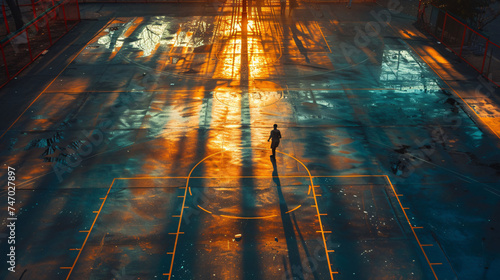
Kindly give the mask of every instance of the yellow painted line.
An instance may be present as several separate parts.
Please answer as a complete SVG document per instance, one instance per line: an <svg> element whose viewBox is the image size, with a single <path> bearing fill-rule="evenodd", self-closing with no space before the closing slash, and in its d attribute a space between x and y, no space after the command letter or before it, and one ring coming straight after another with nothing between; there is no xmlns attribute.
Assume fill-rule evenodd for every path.
<svg viewBox="0 0 500 280"><path fill-rule="evenodd" d="M76 258L72 267L67 267L70 271L66 279L68 280L87 242L91 232L107 199L111 189L114 184L115 180L131 180L154 179L187 179L186 186L184 187L185 191L183 202L180 215L177 215L181 218L179 221L177 233L168 233L171 234L176 234L176 239L174 245L174 249L172 253L172 260L170 268L170 272L162 275L168 275L170 280L175 257L175 253L178 242L179 235L185 232L180 232L180 228L182 220L183 211L189 207L185 205L187 190L191 188L188 186L190 178L221 178L220 176L206 177L190 177L190 176L196 167L205 160L222 152L219 152L208 156L203 159L194 166L187 177L183 176L142 177L122 178L114 178L109 187L106 196L100 199L103 201L91 226L90 230L86 231L79 231L88 233ZM283 177L298 178L309 178L312 185L312 177L310 172L304 164L296 158L288 154L278 151L276 152L283 154L292 158L299 162L306 170L308 172L308 176L233 176L233 178L271 178L278 177L285 178ZM239 217L224 215L220 215L227 218L242 219L264 219L266 218L277 217L277 215L273 215L261 217ZM326 240L323 235L324 244L326 249ZM297 210L295 208L291 211Z"/></svg>
<svg viewBox="0 0 500 280"><path fill-rule="evenodd" d="M190 177L195 168L205 160L209 158L214 155L209 155L197 163L190 171L187 178L185 187L183 203L182 204L179 222L178 225L177 232L180 232L181 225L182 221L182 217L184 212L185 206L186 199L189 186L189 183ZM168 275L168 279L170 280L171 279L173 267L175 259L175 255L176 249L178 244L179 234L176 234L175 242L174 243L174 247L172 251L172 258L170 268L168 274L164 274L164 275Z"/></svg>
<svg viewBox="0 0 500 280"><path fill-rule="evenodd" d="M325 37L323 32L322 32L321 28L316 20L315 22L318 28L319 29L322 36L328 48L330 53L332 53L332 51Z"/></svg>
<svg viewBox="0 0 500 280"><path fill-rule="evenodd" d="M328 253L327 252L327 245L325 235L324 233L321 234L323 241L323 245L327 259L328 266L331 277L332 280L333 280L333 272L331 266L330 258ZM311 186L314 186L313 179L312 175L307 167L303 162L291 155L278 151L280 153L288 156L294 159L302 165L307 172L308 173ZM312 187L312 191L318 217L318 221L320 226L321 231L323 231L323 225L321 220L319 217L320 212L318 206L317 199L315 193L315 189L316 188Z"/></svg>
<svg viewBox="0 0 500 280"><path fill-rule="evenodd" d="M321 187L318 185L313 185L312 178L317 177L355 178L358 177L383 177L388 179L386 175L358 175L354 174L350 175L326 176L312 176L304 163L293 156L279 151L277 152L293 158L303 166L308 173L308 176L237 176L223 177L226 178L267 178L282 177L299 178L310 178L310 188L315 195L314 187ZM221 178L220 176L194 177L190 176L197 166L207 159L223 152L219 152L214 154L213 154L206 157L196 164L191 170L188 176L180 176L146 177L124 178L115 178L108 191L108 195L115 179L116 180L157 179L187 179L186 186L184 187L185 193L191 188L188 186L190 178L199 178L204 179L209 178ZM174 244L174 250L171 252L167 252L167 254L172 255L172 260L170 268L170 273L166 273L162 275L168 275L170 280L175 257L175 251L178 244L178 238L179 234L184 234L180 229L182 219L180 219L178 227L178 233L170 233L176 235L176 240ZM279 215L273 215L261 217L240 217L225 215L220 215L223 217L237 219L262 219L276 217ZM326 250L326 239L324 235L326 233L331 233L331 231L323 231L323 227L321 219L317 219L319 220L325 251L327 253L335 251L333 250ZM182 218L183 209L188 208L185 204L186 197L184 196L183 206L181 211L181 215L176 215L174 216ZM319 213L319 209L317 207L317 201L314 195L316 205L311 205L311 207L316 207L317 212L316 216L327 215ZM331 265L328 254L327 255L327 260L329 265L329 269L332 274L337 274L338 272L331 271ZM299 208L297 206L296 209L292 209L290 212ZM259 150L265 150L264 148Z"/></svg>
<svg viewBox="0 0 500 280"><path fill-rule="evenodd" d="M423 227L411 227L414 229L423 229Z"/></svg>
<svg viewBox="0 0 500 280"><path fill-rule="evenodd" d="M321 187L312 185L312 178L317 177L317 178L326 177L345 178L368 177L384 177L389 183L392 188L394 193L396 194L394 187L390 181L387 175L348 175L326 176L311 176L310 172L304 164L293 156L277 151L279 153L284 154L293 158L303 165L306 170L310 176L287 176L290 177L302 177L306 178L309 177L311 181L312 190L314 193L314 187ZM174 259L175 255L175 250L177 245L178 239L179 234L185 234L179 231L178 233L170 233L176 235L176 241L174 244L174 252L167 252L167 254L172 255L172 260L170 269L170 273L166 273L162 275L168 275L171 279L171 272L173 268ZM331 233L331 231L325 231L321 230L322 235L325 247L325 251L327 254L327 259L329 263L329 269L332 274L339 274L331 270L331 262L330 264L328 253L334 252L334 250L326 250L326 240L324 236L325 233ZM224 215L220 215L227 218L243 219L260 219L265 218L276 217L277 215L268 216L264 217L240 217ZM235 178L249 177L252 178L259 177L263 178L278 177L286 177L284 176L232 176ZM186 187L182 187L187 190L186 191L190 188L187 186L190 178L222 178L219 176L215 177L179 177L182 178L187 178L188 182L186 183ZM198 165L205 160L221 152L215 154L208 156L194 166L190 173L191 174ZM152 179L147 177L141 177L139 178L129 178L132 179ZM315 216L328 215L319 213L319 209L317 208L317 215ZM165 179L174 178L180 178L178 177L160 177ZM415 237L420 246L422 246L419 241L414 231ZM321 219L318 219L320 223L320 227L323 229ZM114 182L114 179L113 182L108 190L108 194ZM315 205L310 205L313 207L317 206L317 200ZM403 208L400 201L398 197L401 208ZM408 222L409 222L408 218L403 210ZM185 206L185 196L183 204ZM183 209L188 207L182 206ZM178 217L182 217L182 215L178 215ZM118 179L125 179L123 178L115 178ZM427 258L424 251L424 256Z"/></svg>
<svg viewBox="0 0 500 280"><path fill-rule="evenodd" d="M191 177L192 172L194 171L196 167L207 159L211 157L215 156L224 152L225 151L221 151L207 156L197 163L190 171L187 179L186 186L185 195L186 195ZM178 235L176 235L176 240L175 240L171 263L168 278L170 280L173 268L175 257L176 248L178 243ZM237 217L225 215L221 215L221 217L231 218L238 219L261 219L266 218L275 217L278 215L274 215L265 217ZM300 163L304 167L308 173L308 176L312 186L312 178L310 172L307 168L301 161L294 157L288 154L278 151L277 152L288 156L294 159ZM181 218L183 213L184 208L189 208L184 206L186 198L184 198L181 213ZM267 178L275 176L249 176L247 177L254 178L264 177ZM327 260L329 265L329 269L331 273L331 263L327 254ZM326 251L326 238L322 234L325 249ZM182 219L180 219L178 226L178 231L180 230ZM238 178L243 178L247 176L239 176ZM320 225L322 229L321 220L319 219ZM288 176L297 178L298 176ZM219 176L212 178L221 178ZM285 175L280 177L286 177ZM259 150L264 150L263 148ZM317 210L319 214L319 210L317 209Z"/></svg>
<svg viewBox="0 0 500 280"><path fill-rule="evenodd" d="M321 233L331 234L333 232L329 231L315 231Z"/></svg>
<svg viewBox="0 0 500 280"><path fill-rule="evenodd" d="M431 265L442 265L442 263L431 263Z"/></svg>
<svg viewBox="0 0 500 280"><path fill-rule="evenodd" d="M111 189L115 181L115 179L113 179L108 189L106 196L104 197L98 212L94 219L90 228L79 251L75 260L72 266L69 270L70 270L66 278L66 280L68 280L69 279L74 268L79 259L80 256L87 242L93 228L105 203Z"/></svg>
<svg viewBox="0 0 500 280"><path fill-rule="evenodd" d="M197 205L199 208L208 213L212 214L212 212L205 209L199 205Z"/></svg>
<svg viewBox="0 0 500 280"><path fill-rule="evenodd" d="M321 176L312 176L312 178L346 178L371 177L386 177L386 175L367 175L355 174L351 174L349 175L343 175Z"/></svg>
<svg viewBox="0 0 500 280"><path fill-rule="evenodd" d="M309 187L307 195L311 195L310 194L312 188L310 184Z"/></svg>
<svg viewBox="0 0 500 280"><path fill-rule="evenodd" d="M403 211L405 217L412 231L417 242L418 243L425 258L430 267L435 278L437 280L438 278L434 269L431 264L427 255L415 231L415 227L413 227L401 202L401 201L397 195L396 197L398 202L400 206ZM387 175L384 175L387 181L390 185L393 191L393 193L397 193L390 179Z"/></svg>
<svg viewBox="0 0 500 280"><path fill-rule="evenodd" d="M300 205L298 206L293 209L286 212L285 214L287 214L296 210L302 206Z"/></svg>
<svg viewBox="0 0 500 280"><path fill-rule="evenodd" d="M93 213L98 213L100 211L93 211Z"/></svg>
<svg viewBox="0 0 500 280"><path fill-rule="evenodd" d="M224 215L220 215L221 217L235 219L249 220L264 219L270 218L277 217L277 215L264 216L260 217L244 217L234 216Z"/></svg>
<svg viewBox="0 0 500 280"><path fill-rule="evenodd" d="M222 178L238 178L236 179L245 178L309 178L309 176L303 175L281 175L277 176L267 175L257 175L253 176L223 176ZM220 176L216 176L214 177L190 177L193 179L207 179L220 178L222 177ZM261 150L268 150L266 149L258 149Z"/></svg>
<svg viewBox="0 0 500 280"><path fill-rule="evenodd" d="M72 269L72 267L60 267L60 269Z"/></svg>
<svg viewBox="0 0 500 280"><path fill-rule="evenodd" d="M392 188L395 194L396 193L394 187L390 181L387 175L359 175L361 176L355 175L340 175L336 176L288 176L291 177L305 177L305 178L309 177L311 181L311 186L316 187L321 187L312 185L312 177L331 177L344 178L367 177L384 177L388 181ZM174 245L174 252L167 252L167 254L172 255L171 271L162 275L170 275L173 267L173 263L175 255L175 250L177 245L178 239L179 234L185 234L179 231L176 233L169 233L176 235L176 241ZM259 219L275 217L278 215L274 215L262 217L240 217L224 215L220 215L227 218L244 219ZM331 233L331 231L326 231L320 230L322 231L317 231L322 233L323 239L325 243L325 252L328 253L334 252L334 250L326 250L326 240L324 236L325 233ZM317 201L315 205L311 205L312 207L316 207L318 212L316 216L326 215L328 214L323 214L319 213L319 209L317 207ZM194 169L203 161L210 157L215 155L215 154L205 158L201 161L191 170L190 175ZM331 271L331 262L329 264L329 268L332 274L338 274L338 272ZM108 195L114 183L115 179L114 179L110 186L108 190ZM95 225L95 219L92 225L91 230L87 231L81 231L90 233L94 225ZM305 166L303 163L296 159L300 163L306 168L306 171L310 174L309 170ZM141 177L139 178L130 178L133 179L149 179L151 178ZM185 206L185 198L184 196L183 207L181 208L190 208ZM321 219L319 219L320 227L323 229ZM284 153L278 151L278 152L286 155L291 157L295 159L294 157ZM187 191L189 188L187 185L183 188ZM275 177L273 176L258 176L261 177ZM238 176L234 178L240 178L245 176ZM297 207L289 212L299 209ZM88 234L84 244L85 244L87 240L89 235ZM209 177L212 178L220 178L220 176L215 177ZM329 257L327 253L327 259L329 263L329 261ZM107 194L106 197L101 199L107 200ZM175 215L178 217L182 217L182 215ZM72 270L74 266L71 268L64 268ZM161 177L164 178L174 178L172 177ZM415 236L420 245L419 239ZM311 188L314 194L314 188ZM189 180L189 176L186 178ZM77 260L75 262L77 261L79 256L77 256ZM254 175L250 177L255 177ZM282 175L278 177L283 177ZM205 176L201 178L206 178ZM101 210L103 205L101 205ZM97 219L98 215L97 214L96 219ZM399 204L400 202L398 197ZM406 212L405 215L407 218ZM80 250L80 254L81 252L82 250ZM179 177L174 177L177 178ZM115 178L118 179L120 178ZM103 203L104 205L104 200ZM408 218L407 219L409 222ZM333 275L332 278L333 280Z"/></svg>
<svg viewBox="0 0 500 280"><path fill-rule="evenodd" d="M423 244L420 246L426 246L427 248L427 246L431 247L435 245L431 244Z"/></svg>
<svg viewBox="0 0 500 280"><path fill-rule="evenodd" d="M188 179L216 179L224 178L233 179L258 178L309 178L309 176L301 175L282 175L278 176L266 175L256 175L254 176L222 176L224 177L218 176L203 176L191 177ZM141 177L119 178L114 178L117 180L140 180L161 179L187 179L189 178L187 177L169 176L164 176L160 177L154 176L156 177ZM317 176L320 177L336 177L334 176ZM178 187L179 189L183 189L187 187ZM261 149L259 150L263 150L265 149Z"/></svg>
<svg viewBox="0 0 500 280"><path fill-rule="evenodd" d="M88 230L84 230L86 231L80 231L78 232L87 233L91 231Z"/></svg>
<svg viewBox="0 0 500 280"><path fill-rule="evenodd" d="M172 217L177 218L181 217L179 216L181 215L172 215Z"/></svg>
<svg viewBox="0 0 500 280"><path fill-rule="evenodd" d="M150 179L187 179L187 177L183 176L142 176L140 177L124 177L114 178L117 180L133 180Z"/></svg>
<svg viewBox="0 0 500 280"><path fill-rule="evenodd" d="M271 218L279 216L278 215L274 215L262 216L254 217L236 216L228 215L220 214L222 215L212 214L214 213L204 208L199 205L197 205L200 209L208 213L213 215L222 217L226 218L235 219L249 220L262 219L266 219ZM287 214L296 210L300 208L302 206L300 205L293 209L286 212L285 214Z"/></svg>
<svg viewBox="0 0 500 280"><path fill-rule="evenodd" d="M191 187L188 187L189 192L190 196L192 196Z"/></svg>

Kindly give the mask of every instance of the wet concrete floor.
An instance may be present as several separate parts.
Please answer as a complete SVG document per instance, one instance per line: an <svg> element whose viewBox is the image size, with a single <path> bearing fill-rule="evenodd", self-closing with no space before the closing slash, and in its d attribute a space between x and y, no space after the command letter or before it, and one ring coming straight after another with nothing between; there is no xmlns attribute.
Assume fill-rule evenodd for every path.
<svg viewBox="0 0 500 280"><path fill-rule="evenodd" d="M48 53L18 78L0 90L2 100L0 148L3 214L0 244L2 259L10 252L7 204L9 195L15 199L15 273L7 270L10 265L3 261L0 279L451 279L500 279L500 149L500 110L497 101L498 91L414 28L412 18L399 13L398 6L386 7L368 2L348 9L342 5L303 4L282 16L278 1L249 2L247 17L243 16L241 2L224 3L173 5L81 5L83 21ZM274 123L283 136L274 159L267 140ZM8 180L16 184L15 196L8 193ZM15 181L8 179L8 167L15 168Z"/></svg>

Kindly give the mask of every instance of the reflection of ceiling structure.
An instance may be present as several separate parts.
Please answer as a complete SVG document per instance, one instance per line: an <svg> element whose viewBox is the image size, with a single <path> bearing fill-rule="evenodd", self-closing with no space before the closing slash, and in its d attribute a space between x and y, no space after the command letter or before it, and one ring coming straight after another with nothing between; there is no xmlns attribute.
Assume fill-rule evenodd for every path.
<svg viewBox="0 0 500 280"><path fill-rule="evenodd" d="M172 18L164 16L158 16L145 20L142 18L134 18L124 23L115 22L107 29L108 33L97 40L97 43L114 52L118 51L123 46L125 41L131 42L125 46L133 50L138 50L142 52L141 57L148 57L156 54L160 47L169 48L183 47L188 48L187 52L192 52L195 48L210 44L211 39L212 17L207 18L201 17L193 17L186 21L180 21L176 18ZM210 36L203 36L207 34Z"/></svg>
<svg viewBox="0 0 500 280"><path fill-rule="evenodd" d="M429 81L425 78L429 76L425 72L425 71L417 61L410 53L408 50L398 48L390 45L386 45L382 56L383 56L380 75L380 81L388 87L393 87L398 84L398 89L417 91L426 90L440 90L440 86L433 80ZM407 84L409 86L403 86Z"/></svg>
<svg viewBox="0 0 500 280"><path fill-rule="evenodd" d="M248 93L248 102L250 108L260 108L269 106L276 103L284 97L281 91L253 91ZM224 89L219 87L214 93L214 98L224 105L231 107L235 106L239 107L243 98L242 94L239 92L231 91L228 89Z"/></svg>
<svg viewBox="0 0 500 280"><path fill-rule="evenodd" d="M242 18L241 7L227 3L219 9L219 16L170 17L164 16L127 18L116 19L106 28L107 33L98 38L96 45L90 47L100 48L101 51L111 51L110 60L116 56L147 71L153 71L161 75L172 75L205 79L231 80L236 83L242 79L250 81L272 79L284 74L291 76L313 75L333 71L340 71L345 68L335 69L330 59L325 59L325 54L332 53L318 23L302 20L293 20L281 17L279 5L273 5L267 0L260 7L254 6L248 7L248 17L246 27L246 32L242 32Z"/></svg>
<svg viewBox="0 0 500 280"><path fill-rule="evenodd" d="M147 25L142 28L142 30L137 37L138 40L131 43L131 47L138 49L142 51L142 56L150 56L153 52L156 47L159 43L165 30L170 23L163 21L165 17L157 17L152 23Z"/></svg>
<svg viewBox="0 0 500 280"><path fill-rule="evenodd" d="M233 11L239 7L231 7L227 9L223 9L223 14L218 18L217 25L216 34L217 41L213 50L216 54L218 61L213 78L228 79L241 79L241 67L248 67L248 79L260 79L270 77L274 69L273 63L277 61L281 56L282 47L281 42L281 31L278 23L280 18L271 7L257 7L249 8L248 18L246 28L246 36L247 50L242 50L244 37L242 31L242 15ZM242 65L242 54L248 55L248 65Z"/></svg>

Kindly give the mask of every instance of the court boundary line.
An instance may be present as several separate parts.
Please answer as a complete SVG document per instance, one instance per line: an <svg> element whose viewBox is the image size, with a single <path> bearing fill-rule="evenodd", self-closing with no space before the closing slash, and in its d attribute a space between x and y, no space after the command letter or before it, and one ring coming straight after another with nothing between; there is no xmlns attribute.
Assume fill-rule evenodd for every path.
<svg viewBox="0 0 500 280"><path fill-rule="evenodd" d="M425 227L419 226L414 226L409 219L406 210L408 210L411 208L404 207L400 199L404 194L397 193L394 186L391 181L388 175L383 175L363 175L359 176L355 175L333 176L327 176L329 175L321 176L313 176L313 178L351 178L374 177L381 177L385 179L386 183L390 186L405 217L415 238L433 274L435 279L439 280L433 267L435 265L441 265L441 263L431 263L423 247L430 247L434 245L428 244L422 244L415 231L415 229L422 229Z"/></svg>
<svg viewBox="0 0 500 280"><path fill-rule="evenodd" d="M436 263L431 263L423 247L428 244L421 244L421 243L415 231L415 229L419 228L423 229L423 227L414 227L411 223L405 210L409 210L409 208L404 208L400 198L402 195L397 193L388 175L383 175L387 181L390 185L402 210L407 221L422 252L434 276L436 280L438 280L438 278L434 269L433 266Z"/></svg>
<svg viewBox="0 0 500 280"><path fill-rule="evenodd" d="M442 265L442 263L430 262L429 258L423 248L433 246L432 244L422 244L419 239L415 229L424 229L421 226L417 227L412 225L406 212L409 208L404 207L400 199L403 195L396 192L395 188L388 175L365 175L361 174L339 175L324 175L312 176L306 165L292 155L277 151L277 152L293 158L303 166L308 173L308 176L286 176L289 178L309 178L311 184L309 187L311 190L315 208L320 228L317 232L322 234L323 244L330 274L330 279L334 280L334 275L340 273L336 271L332 271L332 266L329 255L335 250L328 250L325 234L331 234L331 231L325 231L321 219L324 214L320 213L317 198L320 195L316 195L315 186L313 183L313 178L362 178L377 177L385 179L385 185L390 186L417 242L436 280L439 280L433 267L434 265ZM176 236L172 252L165 253L172 256L169 272L162 275L167 276L169 280L171 279L179 236L185 233L180 231L182 223L182 219L185 207L188 190L190 190L189 183L190 178L206 179L221 178L227 177L206 177L202 176L194 177L189 177L197 166L207 159L211 157L224 152L222 151L208 156L197 163L191 170L188 176L168 176L136 177L118 177L113 179L104 198L100 198L102 201L98 211L93 211L96 215L90 229L81 231L87 233L86 237L82 245L78 250L78 254L71 267L60 267L60 269L68 269L69 271L66 280L69 279L81 255L98 218L102 210L112 188L114 184L117 180L142 180L147 179L151 180L158 179L186 179L186 184L184 188L184 193L182 202L181 213L175 216L179 221L176 233L168 233ZM285 177L283 176L275 176L269 175L267 176L229 176L232 178L264 178ZM221 216L229 219L235 217L228 217ZM263 150L265 149L255 148L257 150Z"/></svg>
<svg viewBox="0 0 500 280"><path fill-rule="evenodd" d="M295 157L289 154L280 151L276 151L279 153L287 156L295 160L301 164L307 172L311 186L312 190L312 195L314 199L315 203L315 207L317 212L319 224L326 256L327 258L328 266L331 278L333 280L333 274L337 274L339 272L333 272L331 267L331 263L327 251L327 247L324 229L320 217L319 207L318 206L316 196L313 185L313 180L310 172L306 165L299 160ZM186 184L183 205L181 212L178 229L179 233L181 225L182 220L182 216L188 189L190 190L189 183L189 178L188 178ZM189 173L188 177L191 177L192 172L196 169L196 167L207 159L213 156L224 153L226 151L222 150L222 151L209 155L204 158L200 161L193 167ZM178 234L176 236L176 240L174 245L174 249L169 273L163 275L169 275L168 280L172 279L171 278L174 261L175 253L178 240ZM250 148L245 149L258 150L268 150L261 148Z"/></svg>
<svg viewBox="0 0 500 280"><path fill-rule="evenodd" d="M94 214L96 214L93 221L91 226L88 230L80 231L78 232L86 232L87 234L81 247L79 248L77 256L74 261L72 266L70 267L60 267L60 269L69 269L68 276L67 274L66 280L68 280L70 277L72 273L87 242L89 237L102 210L110 192L112 187L113 186L116 179L117 178L113 179L104 198L100 198L102 201L98 211L93 211Z"/></svg>

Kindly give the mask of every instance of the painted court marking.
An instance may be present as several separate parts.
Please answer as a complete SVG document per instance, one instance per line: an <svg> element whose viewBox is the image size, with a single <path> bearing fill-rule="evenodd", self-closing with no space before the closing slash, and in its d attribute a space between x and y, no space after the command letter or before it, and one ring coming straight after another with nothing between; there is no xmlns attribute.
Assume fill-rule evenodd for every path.
<svg viewBox="0 0 500 280"><path fill-rule="evenodd" d="M320 228L317 232L321 234L331 279L334 280L334 275L339 273L332 270L329 254L336 251L327 249L325 234L331 234L331 231L325 231L322 223L321 216L328 215L324 213L320 213L318 205L317 198L321 194L316 194L316 188L320 186L313 184L313 178L346 178L381 177L385 179L387 183L391 188L400 206L418 244L435 278L438 279L433 266L442 265L442 263L429 262L430 261L423 247L434 246L431 244L423 244L421 243L415 230L424 228L422 227L415 227L410 221L406 212L409 208L404 207L400 199L402 195L397 193L392 183L387 175L362 175L358 174L348 175L326 176L312 176L308 168L299 160L292 155L277 151L279 153L285 155L294 159L304 167L309 176L228 176L231 178L265 178L282 177L309 178L310 182L309 190L314 200L314 205L310 206L315 208ZM72 248L69 250L77 250L78 254L71 267L60 267L60 269L69 270L66 280L69 279L75 267L92 231L111 190L116 180L175 179L186 179L186 186L180 189L184 189L184 195L182 196L182 206L180 215L171 215L179 220L177 231L173 233L168 233L176 236L173 251L165 253L172 256L170 268L168 273L163 273L164 276L168 276L169 280L171 279L179 235L184 234L181 230L182 222L182 217L186 208L185 204L189 188L189 179L194 178L206 179L215 178L221 178L220 176L216 177L191 177L191 175L198 165L207 159L223 152L219 152L208 156L197 163L191 170L188 176L165 176L143 177L121 178L114 178L111 183L108 189L105 197L101 198L102 202L98 211L93 211L96 215L92 224L89 230L84 230L79 232L87 233L85 240L80 248ZM237 219L242 218L233 216L224 215L220 215L221 217ZM255 218L260 219L271 218L271 216L266 217L247 217L253 219ZM198 207L210 214L212 213L198 205ZM290 212L299 209L302 205L299 206L289 211ZM278 216L274 214L272 217Z"/></svg>

